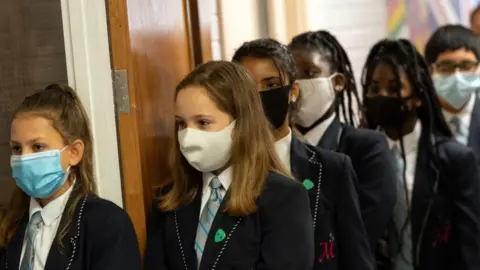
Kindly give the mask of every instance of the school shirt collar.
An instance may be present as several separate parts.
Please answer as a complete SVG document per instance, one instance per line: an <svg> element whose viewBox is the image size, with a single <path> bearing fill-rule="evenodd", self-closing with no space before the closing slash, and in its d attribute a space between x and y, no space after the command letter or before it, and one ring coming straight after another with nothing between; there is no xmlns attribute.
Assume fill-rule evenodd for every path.
<svg viewBox="0 0 480 270"><path fill-rule="evenodd" d="M289 131L287 135L279 140L275 142L275 147L278 155L283 164L287 167L286 168L290 170L290 159L292 136L292 132L290 128L289 127Z"/></svg>
<svg viewBox="0 0 480 270"><path fill-rule="evenodd" d="M75 184L75 180L68 190L63 194L42 208L42 207L36 199L32 198L30 200L29 215L30 219L35 212L40 211L44 226L48 227L55 221L62 216L68 200Z"/></svg>
<svg viewBox="0 0 480 270"><path fill-rule="evenodd" d="M325 120L314 127L304 135L305 140L310 144L313 145L318 145L323 136L330 125L334 120L336 118L336 114L334 112L330 117Z"/></svg>
<svg viewBox="0 0 480 270"><path fill-rule="evenodd" d="M417 121L414 128L414 130L410 133L408 134L403 136L403 141L405 150L405 154L416 152L417 152L418 148L418 144L420 139L422 130L421 123L418 119ZM397 146L399 150L400 148L401 150L400 140L395 141L390 138L386 135L388 142L390 150L391 149L395 146Z"/></svg>
<svg viewBox="0 0 480 270"><path fill-rule="evenodd" d="M203 190L207 190L207 187L208 189L210 183L214 177L218 177L222 186L226 192L228 190L231 184L232 179L233 175L233 168L234 167L230 166L229 167L222 171L219 175L215 175L214 173L210 172L203 173Z"/></svg>

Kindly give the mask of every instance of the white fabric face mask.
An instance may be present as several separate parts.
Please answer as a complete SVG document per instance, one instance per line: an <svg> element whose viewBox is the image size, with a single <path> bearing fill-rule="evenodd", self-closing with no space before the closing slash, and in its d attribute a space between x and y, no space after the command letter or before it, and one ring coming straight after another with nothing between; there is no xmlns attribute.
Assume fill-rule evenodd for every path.
<svg viewBox="0 0 480 270"><path fill-rule="evenodd" d="M335 100L336 95L332 80L337 74L334 74L329 77L321 77L312 79L298 80L300 87L300 94L299 103L300 107L296 111L294 117L295 123L303 127L309 127L322 117L332 105Z"/></svg>
<svg viewBox="0 0 480 270"><path fill-rule="evenodd" d="M235 125L235 120L231 124L222 130L213 132L204 131L192 128L186 128L178 132L178 139L181 152L190 164L199 171L204 172L209 172L217 170L221 168L230 161L231 156L232 138L232 132Z"/></svg>

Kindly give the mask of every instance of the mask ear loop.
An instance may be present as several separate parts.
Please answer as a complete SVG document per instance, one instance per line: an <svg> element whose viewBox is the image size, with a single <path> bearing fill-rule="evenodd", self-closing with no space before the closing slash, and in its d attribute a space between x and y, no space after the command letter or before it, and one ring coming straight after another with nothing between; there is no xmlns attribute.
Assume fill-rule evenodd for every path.
<svg viewBox="0 0 480 270"><path fill-rule="evenodd" d="M69 165L64 172L66 173L66 176L67 178L70 172L71 166L69 163ZM66 145L63 149L60 150L60 153L67 149L70 145Z"/></svg>

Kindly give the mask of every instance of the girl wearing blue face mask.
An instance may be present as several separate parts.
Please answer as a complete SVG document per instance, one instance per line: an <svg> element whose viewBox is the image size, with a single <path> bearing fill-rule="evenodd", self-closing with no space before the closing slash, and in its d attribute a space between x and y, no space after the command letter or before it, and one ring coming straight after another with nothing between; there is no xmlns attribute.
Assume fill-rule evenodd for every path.
<svg viewBox="0 0 480 270"><path fill-rule="evenodd" d="M459 25L448 25L439 28L431 37L427 43L425 49L425 57L432 70L434 84L436 92L443 110L444 115L457 141L472 148L477 156L480 157L480 102L477 98L477 93L480 88L480 74L478 69L479 65L480 53L478 47L478 37L471 30Z"/></svg>
<svg viewBox="0 0 480 270"><path fill-rule="evenodd" d="M14 114L11 124L11 162L12 174L17 186L12 197L9 208L2 215L0 222L0 269L40 270L45 269L81 269L89 270L122 269L141 269L141 262L136 235L128 215L121 209L112 203L101 199L96 195L96 187L93 168L93 151L92 138L87 115L76 93L70 87L54 84L41 91L26 98Z"/></svg>

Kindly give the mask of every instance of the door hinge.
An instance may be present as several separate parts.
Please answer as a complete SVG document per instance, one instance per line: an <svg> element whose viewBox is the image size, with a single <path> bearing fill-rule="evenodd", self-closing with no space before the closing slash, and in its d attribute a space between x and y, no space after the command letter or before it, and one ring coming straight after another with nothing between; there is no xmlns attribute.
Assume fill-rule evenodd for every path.
<svg viewBox="0 0 480 270"><path fill-rule="evenodd" d="M113 70L112 73L113 85L115 101L116 108L118 113L122 113L126 114L130 113L130 103L129 94L128 79L128 75L127 70Z"/></svg>

